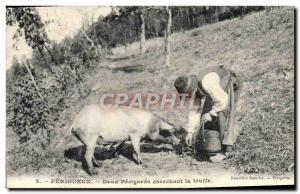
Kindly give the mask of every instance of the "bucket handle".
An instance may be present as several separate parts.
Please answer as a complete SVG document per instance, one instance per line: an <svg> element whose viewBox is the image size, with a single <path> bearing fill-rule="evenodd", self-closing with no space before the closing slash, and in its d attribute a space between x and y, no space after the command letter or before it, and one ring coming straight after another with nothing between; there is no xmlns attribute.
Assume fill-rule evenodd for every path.
<svg viewBox="0 0 300 194"><path fill-rule="evenodd" d="M207 142L206 141L204 133L204 126L205 122L202 122L200 127L202 132L203 142Z"/></svg>

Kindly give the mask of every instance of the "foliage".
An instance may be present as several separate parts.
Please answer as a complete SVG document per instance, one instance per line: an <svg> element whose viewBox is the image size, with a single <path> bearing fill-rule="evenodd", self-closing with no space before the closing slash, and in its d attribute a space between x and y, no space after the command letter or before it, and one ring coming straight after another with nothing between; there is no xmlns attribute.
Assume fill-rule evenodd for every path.
<svg viewBox="0 0 300 194"><path fill-rule="evenodd" d="M8 122L8 126L12 127L15 133L19 138L20 143L29 142L27 141L36 142L33 144L42 144L38 146L44 147L49 144L52 136L51 132L57 119L57 115L58 109L53 107L49 107L37 94L31 81L28 75L18 78L14 80L14 84L9 88L8 103L8 113L12 114L10 116L11 120ZM46 90L40 91L45 95Z"/></svg>
<svg viewBox="0 0 300 194"><path fill-rule="evenodd" d="M25 39L28 45L34 49L45 44L48 40L47 33L46 35L45 28L45 24L42 22L40 17L38 13L35 8L31 7L8 7L6 10L6 24L9 25L17 24L19 28L17 32L20 35L22 35L22 30L24 30L24 33Z"/></svg>
<svg viewBox="0 0 300 194"><path fill-rule="evenodd" d="M99 17L98 21L93 23L88 30L89 37L91 37L103 47L110 48L120 45L124 45L140 40L140 25L141 23L139 15L143 13L146 25L146 38L160 37L165 35L165 31L168 17L164 7L158 6L145 6L141 7L137 6L123 6L121 7L116 7L107 17ZM216 22L241 16L253 11L259 11L264 9L264 7L246 7L236 6L230 7L208 6L197 6L199 7L191 6L175 6L171 7L172 12L172 32L187 30Z"/></svg>

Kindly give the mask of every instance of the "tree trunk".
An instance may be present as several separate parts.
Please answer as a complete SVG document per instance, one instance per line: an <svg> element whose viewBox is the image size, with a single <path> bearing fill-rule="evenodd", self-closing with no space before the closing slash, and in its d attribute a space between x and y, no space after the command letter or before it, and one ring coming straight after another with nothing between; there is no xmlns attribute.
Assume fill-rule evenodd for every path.
<svg viewBox="0 0 300 194"><path fill-rule="evenodd" d="M58 65L58 63L56 59L54 57L51 51L47 45L46 44L45 42L44 44L43 44L51 58L52 61L57 65Z"/></svg>
<svg viewBox="0 0 300 194"><path fill-rule="evenodd" d="M168 66L170 65L170 49L171 33L172 19L172 15L171 10L167 5L166 10L168 14L168 20L165 36L165 56L166 58L165 65Z"/></svg>
<svg viewBox="0 0 300 194"><path fill-rule="evenodd" d="M77 81L81 84L82 84L82 83L81 79L77 76L75 72L72 71L70 67L67 66L66 68L70 71ZM74 71L75 71L75 70L74 69Z"/></svg>
<svg viewBox="0 0 300 194"><path fill-rule="evenodd" d="M97 56L99 56L99 53L97 47L95 45L94 41L86 34L84 30L80 29L82 30L80 30L81 32L85 37L91 44L91 47L95 49Z"/></svg>
<svg viewBox="0 0 300 194"><path fill-rule="evenodd" d="M96 50L98 53L98 57L101 57L103 49L101 45L99 44L98 40L94 41L96 42Z"/></svg>
<svg viewBox="0 0 300 194"><path fill-rule="evenodd" d="M140 55L143 55L145 52L145 22L144 17L142 12L140 15L141 23L141 27L140 25L141 30L140 39Z"/></svg>
<svg viewBox="0 0 300 194"><path fill-rule="evenodd" d="M187 23L187 29L186 27L187 31L189 29L191 29L191 25L190 16L189 7L186 7Z"/></svg>
<svg viewBox="0 0 300 194"><path fill-rule="evenodd" d="M194 20L195 13L195 9L193 6L192 10L191 19L192 28L196 27L195 24L195 18Z"/></svg>
<svg viewBox="0 0 300 194"><path fill-rule="evenodd" d="M128 33L126 29L124 32L124 45L125 51L125 55L126 57L128 53L127 50L128 52L127 45L127 37Z"/></svg>
<svg viewBox="0 0 300 194"><path fill-rule="evenodd" d="M39 47L38 46L38 50L42 57L49 71L53 74L55 73L53 71L47 62L46 58L45 57L41 48Z"/></svg>
<svg viewBox="0 0 300 194"><path fill-rule="evenodd" d="M215 21L213 22L219 22L219 9L217 7L215 10Z"/></svg>
<svg viewBox="0 0 300 194"><path fill-rule="evenodd" d="M34 78L30 70L30 69L26 63L27 62L23 62L22 65L23 63L26 68L30 76L36 90L36 91L41 99L42 101L46 102L43 97L39 91L38 86L37 86Z"/></svg>
<svg viewBox="0 0 300 194"><path fill-rule="evenodd" d="M184 20L183 13L182 9L184 9L180 7L179 10L180 14L181 28L182 31L185 31L186 27Z"/></svg>
<svg viewBox="0 0 300 194"><path fill-rule="evenodd" d="M101 43L100 45L96 34L95 28L93 31L95 43L96 43L96 51L99 57L100 56L101 56L103 49L101 45Z"/></svg>

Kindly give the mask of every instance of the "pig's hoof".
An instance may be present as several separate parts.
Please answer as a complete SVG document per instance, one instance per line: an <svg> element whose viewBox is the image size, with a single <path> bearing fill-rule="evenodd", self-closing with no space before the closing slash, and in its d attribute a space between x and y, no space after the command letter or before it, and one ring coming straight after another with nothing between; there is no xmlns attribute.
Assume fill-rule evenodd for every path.
<svg viewBox="0 0 300 194"><path fill-rule="evenodd" d="M113 156L115 157L113 158L119 158L120 154L120 152L118 151L116 151Z"/></svg>
<svg viewBox="0 0 300 194"><path fill-rule="evenodd" d="M92 158L94 159L92 159L94 166L99 167L103 166L102 165L101 162L96 160L97 159Z"/></svg>
<svg viewBox="0 0 300 194"><path fill-rule="evenodd" d="M94 176L92 175L97 175L98 173L96 169L94 168L89 170L89 175Z"/></svg>
<svg viewBox="0 0 300 194"><path fill-rule="evenodd" d="M137 162L139 164L143 164L143 161L140 159L138 159Z"/></svg>
<svg viewBox="0 0 300 194"><path fill-rule="evenodd" d="M134 159L138 165L143 163L139 156L137 154L133 154L133 157Z"/></svg>

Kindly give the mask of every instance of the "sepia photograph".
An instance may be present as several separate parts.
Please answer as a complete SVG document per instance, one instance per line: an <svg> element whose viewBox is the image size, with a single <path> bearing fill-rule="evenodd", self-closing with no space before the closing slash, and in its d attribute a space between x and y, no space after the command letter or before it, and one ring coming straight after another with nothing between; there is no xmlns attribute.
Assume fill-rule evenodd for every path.
<svg viewBox="0 0 300 194"><path fill-rule="evenodd" d="M36 188L69 189L153 189L255 188L278 186L289 189L295 189L295 144L296 108L295 89L296 8L291 6L79 6L12 6L6 5L6 15L6 188L11 189L32 189Z"/></svg>

